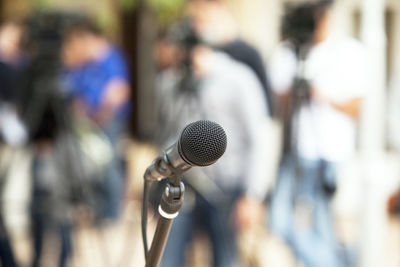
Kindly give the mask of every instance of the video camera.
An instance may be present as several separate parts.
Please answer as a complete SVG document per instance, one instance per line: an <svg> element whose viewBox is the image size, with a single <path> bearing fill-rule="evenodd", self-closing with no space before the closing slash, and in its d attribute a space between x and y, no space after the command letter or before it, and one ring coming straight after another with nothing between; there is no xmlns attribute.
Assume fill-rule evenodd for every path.
<svg viewBox="0 0 400 267"><path fill-rule="evenodd" d="M86 19L84 15L74 13L56 12L38 12L29 17L26 22L27 33L26 36L26 49L28 52L28 63L22 75L19 87L20 94L18 102L18 107L22 118L27 127L30 141L33 142L44 139L49 140L54 140L57 134L66 127L65 119L69 117L67 113L68 105L65 87L62 82L62 72L61 51L65 30L73 23Z"/></svg>
<svg viewBox="0 0 400 267"><path fill-rule="evenodd" d="M318 24L320 20L324 14L328 6L332 5L332 0L326 0L322 1L318 1L308 2L300 4L288 4L285 9L286 9L285 15L283 16L281 32L282 36L284 40L289 40L294 46L297 54L302 47L311 45L313 41L315 32L317 28Z"/></svg>

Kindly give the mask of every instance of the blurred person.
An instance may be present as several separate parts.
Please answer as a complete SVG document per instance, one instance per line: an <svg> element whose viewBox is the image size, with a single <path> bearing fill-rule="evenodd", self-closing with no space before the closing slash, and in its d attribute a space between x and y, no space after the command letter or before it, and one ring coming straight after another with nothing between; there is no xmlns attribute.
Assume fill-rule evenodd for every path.
<svg viewBox="0 0 400 267"><path fill-rule="evenodd" d="M26 62L26 55L22 48L22 42L24 30L23 25L12 21L6 21L0 25L0 79L1 83L0 94L0 111L2 115L0 118L0 130L2 139L9 145L22 145L26 140L26 132L16 112L16 103L18 95L17 84Z"/></svg>
<svg viewBox="0 0 400 267"><path fill-rule="evenodd" d="M29 149L32 154L31 167L31 201L29 209L30 214L33 252L31 263L32 267L42 266L46 237L51 233L58 237L60 244L57 248L59 252L57 266L65 267L72 252L71 232L73 197L73 179L65 167L68 162L61 151L65 148L65 136L68 128L67 123L70 118L67 99L64 94L65 90L61 80L62 66L60 60L60 48L64 24L67 19L65 15L57 13L44 13L33 13L26 21L27 32L26 37L27 62L18 82L18 88L19 92L17 100L18 111L27 130Z"/></svg>
<svg viewBox="0 0 400 267"><path fill-rule="evenodd" d="M396 61L397 65L394 72L392 73L390 83L389 89L388 106L388 141L389 147L397 153L400 151L400 122L399 118L400 112L400 88L399 61ZM400 216L400 190L398 189L392 193L388 199L387 206L387 210L390 215Z"/></svg>
<svg viewBox="0 0 400 267"><path fill-rule="evenodd" d="M170 79L168 83L161 83L159 99L161 119L160 130L163 134L160 141L163 146L171 144L184 126L193 121L201 119L213 120L221 124L227 133L228 145L225 154L216 164L202 169L191 169L183 179L186 188L184 205L173 223L162 261L160 266L184 266L187 246L198 230L205 230L212 244L212 266L234 266L239 263L236 253L236 232L252 226L261 218L262 204L267 188L263 161L265 160L264 148L258 144L262 137L260 127L267 118L262 86L254 73L245 65L234 60L225 53L216 51L204 45L200 45L190 27L177 30L178 36L187 35L175 43L181 61L179 65L174 61L174 79Z"/></svg>
<svg viewBox="0 0 400 267"><path fill-rule="evenodd" d="M190 0L188 3L188 12L191 19L195 32L204 43L224 52L236 60L248 66L256 75L262 85L266 100L267 110L271 116L273 110L272 95L270 84L267 76L267 72L260 53L252 46L242 39L240 38L234 19L223 0Z"/></svg>
<svg viewBox="0 0 400 267"><path fill-rule="evenodd" d="M11 101L13 97L15 88L16 80L16 70L20 64L21 54L21 47L22 27L16 23L7 21L1 24L0 29L0 77L2 81L1 93L1 97L3 101Z"/></svg>
<svg viewBox="0 0 400 267"><path fill-rule="evenodd" d="M106 172L103 183L100 187L99 208L98 214L101 219L117 219L119 215L123 190L123 181L124 177L122 161L117 151L117 142L124 132L126 121L130 108L130 93L128 67L123 54L118 47L112 44L92 22L84 22L72 25L68 28L63 46L63 59L67 72L66 76L68 85L72 90L73 108L75 115L88 118L100 127L109 140L112 146L111 162Z"/></svg>
<svg viewBox="0 0 400 267"><path fill-rule="evenodd" d="M26 134L24 127L17 114L15 104L15 97L17 93L17 82L22 63L23 53L21 47L21 41L23 33L23 27L19 23L7 21L0 24L0 116L0 134L1 138L0 151L1 155L0 196L1 196L0 203L0 258L2 266L17 266L12 249L5 224L4 213L4 208L8 202L3 203L4 199L5 189L7 183L8 169L13 159L13 147L21 145L25 142Z"/></svg>
<svg viewBox="0 0 400 267"><path fill-rule="evenodd" d="M356 134L356 122L358 118L363 93L366 87L366 78L367 74L364 47L356 40L349 38L336 38L328 34L330 1L315 1L289 7L283 22L282 31L284 39L273 56L271 62L271 81L275 92L280 98L280 107L284 118L284 149L278 178L270 206L270 228L289 244L297 258L308 267L330 266L334 267L347 266L349 258L336 237L331 205L331 201L337 186L337 173L340 166L351 158L355 148Z"/></svg>
<svg viewBox="0 0 400 267"><path fill-rule="evenodd" d="M29 59L18 83L20 94L18 98L18 110L27 128L32 157L31 169L32 177L31 202L30 209L33 251L32 266L42 266L47 259L43 259L44 248L49 248L53 251L60 248L57 266L66 266L72 253L72 245L71 234L73 223L74 208L78 205L85 203L89 189L87 185L88 176L87 165L93 163L93 158L86 157L84 150L91 150L90 145L85 142L82 146L81 133L76 128L76 121L71 111L68 84L65 80L65 70L61 58L63 38L66 29L71 25L86 19L85 15L52 11L34 13L27 19L27 48ZM52 234L56 236L61 246L45 246L47 234ZM105 153L99 153L103 158ZM98 141L95 146L100 146Z"/></svg>

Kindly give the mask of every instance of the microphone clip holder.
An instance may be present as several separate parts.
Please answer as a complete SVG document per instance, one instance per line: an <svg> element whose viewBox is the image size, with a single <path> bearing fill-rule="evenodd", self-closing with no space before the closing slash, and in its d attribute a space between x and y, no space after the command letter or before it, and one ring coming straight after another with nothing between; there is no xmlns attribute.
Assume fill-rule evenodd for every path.
<svg viewBox="0 0 400 267"><path fill-rule="evenodd" d="M144 176L144 179L151 182L156 181L160 181L168 177L169 183L173 183L174 185L179 187L180 182L181 180L182 174L185 170L178 168L173 167L169 160L167 156L167 153L163 152L156 158L150 168L147 169Z"/></svg>
<svg viewBox="0 0 400 267"><path fill-rule="evenodd" d="M183 182L179 182L179 186L176 186L172 183L168 182L163 193L160 201L159 210L161 216L164 217L175 218L178 214L179 211L182 206L183 202L183 197L185 189Z"/></svg>

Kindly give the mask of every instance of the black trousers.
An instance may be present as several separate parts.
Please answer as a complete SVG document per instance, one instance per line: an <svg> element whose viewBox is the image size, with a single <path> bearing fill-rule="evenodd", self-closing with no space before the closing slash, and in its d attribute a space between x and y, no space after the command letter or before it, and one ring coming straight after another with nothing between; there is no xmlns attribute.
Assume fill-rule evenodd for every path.
<svg viewBox="0 0 400 267"><path fill-rule="evenodd" d="M0 212L0 259L2 266L7 267L13 267L17 266L12 249L11 247L9 238L6 232L2 214Z"/></svg>

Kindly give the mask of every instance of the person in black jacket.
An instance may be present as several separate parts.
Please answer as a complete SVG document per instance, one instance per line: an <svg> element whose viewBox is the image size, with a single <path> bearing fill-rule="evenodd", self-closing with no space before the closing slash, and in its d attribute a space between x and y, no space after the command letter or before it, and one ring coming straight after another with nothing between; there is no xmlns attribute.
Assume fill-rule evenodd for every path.
<svg viewBox="0 0 400 267"><path fill-rule="evenodd" d="M273 108L271 88L267 76L267 72L260 53L252 46L240 38L237 31L235 23L229 11L222 1L218 0L191 0L188 5L189 15L191 19L193 28L202 41L209 45L226 53L234 59L248 66L255 73L263 88L268 108L269 114L272 115Z"/></svg>

